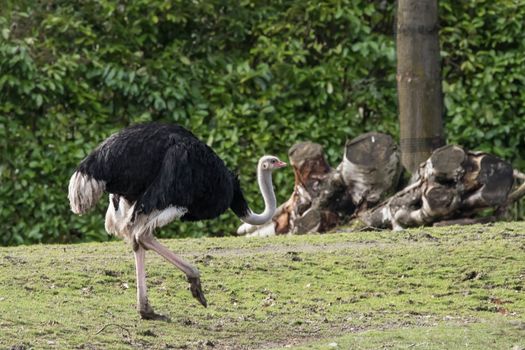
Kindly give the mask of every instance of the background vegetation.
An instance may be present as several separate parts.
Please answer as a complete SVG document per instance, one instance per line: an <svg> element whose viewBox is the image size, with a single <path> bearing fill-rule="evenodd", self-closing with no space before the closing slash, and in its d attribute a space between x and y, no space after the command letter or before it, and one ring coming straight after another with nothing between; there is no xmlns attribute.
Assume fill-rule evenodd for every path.
<svg viewBox="0 0 525 350"><path fill-rule="evenodd" d="M345 140L365 131L376 130L397 135L394 29L394 2L381 0L299 1L213 0L204 1L123 0L53 1L1 0L0 13L0 244L108 240L103 228L104 202L94 214L78 217L70 213L66 196L68 180L78 162L103 139L126 125L153 120L175 122L186 126L215 149L231 168L237 169L251 203L260 208L254 174L257 157L265 153L273 153L285 158L287 149L298 140L311 140L323 144L332 163L338 163ZM517 167L525 168L525 54L525 2L513 0L481 0L465 1L441 0L440 9L447 141L491 152L510 160ZM178 224L161 231L164 236L193 236L230 234L238 221L230 212L223 220L187 225ZM292 191L292 178L290 169L278 174L275 183L281 201Z"/></svg>

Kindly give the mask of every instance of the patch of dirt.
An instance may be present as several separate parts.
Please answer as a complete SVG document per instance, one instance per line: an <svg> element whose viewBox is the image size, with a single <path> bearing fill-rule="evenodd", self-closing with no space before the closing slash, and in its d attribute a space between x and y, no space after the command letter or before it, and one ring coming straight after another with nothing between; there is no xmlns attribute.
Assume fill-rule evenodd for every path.
<svg viewBox="0 0 525 350"><path fill-rule="evenodd" d="M219 249L213 248L207 251L206 255L208 258L215 256L225 257L232 256L245 256L257 254L273 253L276 254L288 254L292 259L300 253L332 252L349 249L363 249L371 247L375 247L379 248L397 246L407 247L407 242L399 243L377 242L338 242L326 244L319 244L299 243L295 245L269 244L261 247L253 248L239 248ZM414 246L429 245L433 243L427 240L422 242L412 243Z"/></svg>
<svg viewBox="0 0 525 350"><path fill-rule="evenodd" d="M238 344L232 343L228 340L222 341L214 344L213 350L241 350L258 349L263 350L268 349L294 347L318 342L324 339L328 341L332 338L337 338L349 334L356 334L371 331L384 331L400 329L417 328L426 328L435 327L440 323L444 322L460 326L467 324L479 322L479 320L469 317L457 317L447 316L442 318L432 315L399 315L400 319L388 321L382 324L372 324L377 315L370 313L368 314L354 315L345 320L340 320L335 322L327 329L320 331L321 327L316 327L315 324L310 324L310 329L297 328L295 333L287 335L281 338L278 334L274 334L274 339L258 344L253 344L248 347ZM190 349L206 349L203 347L192 347L193 344L188 344ZM352 320L359 320L359 325L354 321Z"/></svg>
<svg viewBox="0 0 525 350"><path fill-rule="evenodd" d="M31 346L26 344L17 344L12 346L8 349L13 350L27 350L31 348Z"/></svg>
<svg viewBox="0 0 525 350"><path fill-rule="evenodd" d="M410 233L408 238L409 240L418 242L421 241L432 241L437 242L440 240L429 233L427 232L417 232L413 234L411 233Z"/></svg>
<svg viewBox="0 0 525 350"><path fill-rule="evenodd" d="M484 275L480 272L476 271L470 271L466 273L465 273L461 280L462 281L476 280L481 278Z"/></svg>
<svg viewBox="0 0 525 350"><path fill-rule="evenodd" d="M13 265L19 265L26 264L27 262L25 259L13 256L7 255L3 257L5 258L4 259L9 262Z"/></svg>

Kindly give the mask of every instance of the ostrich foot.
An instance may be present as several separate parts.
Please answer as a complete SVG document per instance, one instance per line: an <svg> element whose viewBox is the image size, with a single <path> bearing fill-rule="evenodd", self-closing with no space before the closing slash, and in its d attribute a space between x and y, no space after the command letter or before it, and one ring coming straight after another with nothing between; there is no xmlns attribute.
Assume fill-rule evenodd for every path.
<svg viewBox="0 0 525 350"><path fill-rule="evenodd" d="M149 310L145 311L139 311L139 312L141 319L146 320L154 320L170 322L171 320L168 316L162 315L155 312L150 308Z"/></svg>
<svg viewBox="0 0 525 350"><path fill-rule="evenodd" d="M201 287L200 278L198 277L188 277L188 281L190 284L190 289L193 296L194 297L205 307L207 307L207 302Z"/></svg>
<svg viewBox="0 0 525 350"><path fill-rule="evenodd" d="M146 301L139 304L137 309L140 315L141 319L146 320L156 320L169 322L171 321L169 317L156 313L150 305L148 301L146 299Z"/></svg>

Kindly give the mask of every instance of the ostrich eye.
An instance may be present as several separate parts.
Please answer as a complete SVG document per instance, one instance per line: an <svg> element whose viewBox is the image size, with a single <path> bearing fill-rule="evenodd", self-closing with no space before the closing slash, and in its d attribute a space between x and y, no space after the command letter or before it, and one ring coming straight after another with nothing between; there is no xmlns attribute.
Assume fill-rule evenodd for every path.
<svg viewBox="0 0 525 350"><path fill-rule="evenodd" d="M277 160L273 159L271 161L272 164L276 163L276 161Z"/></svg>

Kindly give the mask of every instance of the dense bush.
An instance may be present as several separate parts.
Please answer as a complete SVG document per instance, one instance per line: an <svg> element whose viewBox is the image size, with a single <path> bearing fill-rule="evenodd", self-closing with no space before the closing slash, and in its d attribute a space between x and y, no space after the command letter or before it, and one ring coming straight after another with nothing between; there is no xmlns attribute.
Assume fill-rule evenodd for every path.
<svg viewBox="0 0 525 350"><path fill-rule="evenodd" d="M67 0L48 1L6 0L0 16L0 180L0 244L94 240L107 239L103 226L104 202L99 205L95 214L78 217L68 212L67 182L76 165L94 147L107 136L126 125L153 120L176 122L187 127L216 150L231 168L238 171L250 203L258 210L262 205L255 181L255 164L260 155L269 152L285 158L287 149L298 140L312 140L323 144L332 163L338 162L345 139L369 130L378 130L397 135L397 113L395 84L394 5L385 0L300 1L210 0L206 1L122 0L77 1ZM524 76L522 28L525 18L525 7L514 1L482 1L458 2L441 0L443 63L447 134L449 141L494 152L524 167ZM230 234L239 221L229 212L217 221L172 225L160 232L165 236L193 236ZM275 182L279 200L284 200L293 188L292 172L288 169L277 174Z"/></svg>
<svg viewBox="0 0 525 350"><path fill-rule="evenodd" d="M446 115L445 124L449 140L473 149L479 149L489 151L508 160L521 169L525 169L525 44L523 33L525 29L525 2L510 0L494 1L484 0L474 1L440 1L442 26L441 37Z"/></svg>

